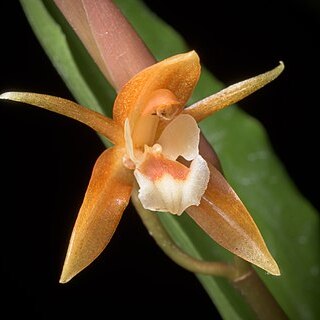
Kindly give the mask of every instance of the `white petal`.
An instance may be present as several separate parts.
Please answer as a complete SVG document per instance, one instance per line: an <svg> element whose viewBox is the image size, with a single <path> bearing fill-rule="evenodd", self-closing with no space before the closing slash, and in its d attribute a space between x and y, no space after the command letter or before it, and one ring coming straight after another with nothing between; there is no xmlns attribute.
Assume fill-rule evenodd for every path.
<svg viewBox="0 0 320 320"><path fill-rule="evenodd" d="M210 172L208 166L206 162L202 157L203 156L198 155L191 163L190 168L190 173L188 177L187 182L184 186L182 203L186 203L190 202L190 205L186 205L184 209L192 205L199 205L202 197L205 192L206 191L210 176Z"/></svg>
<svg viewBox="0 0 320 320"><path fill-rule="evenodd" d="M128 117L125 121L124 128L124 134L126 149L126 151L129 157L132 161L136 162L135 156L134 154L133 143L131 135L131 130L130 125Z"/></svg>
<svg viewBox="0 0 320 320"><path fill-rule="evenodd" d="M164 173L162 176L155 179L146 175L138 169L133 172L139 185L139 198L144 208L154 211L164 211L179 215L188 207L194 205L199 205L202 196L206 190L210 174L206 161L199 155L192 161L189 172L185 179L177 179L168 173Z"/></svg>
<svg viewBox="0 0 320 320"><path fill-rule="evenodd" d="M194 159L199 153L199 139L200 130L194 118L190 116L185 114L181 114L166 126L159 139L157 142L161 145L163 149L163 153L166 157L170 159L175 160L180 156L184 157L186 160L190 161Z"/></svg>

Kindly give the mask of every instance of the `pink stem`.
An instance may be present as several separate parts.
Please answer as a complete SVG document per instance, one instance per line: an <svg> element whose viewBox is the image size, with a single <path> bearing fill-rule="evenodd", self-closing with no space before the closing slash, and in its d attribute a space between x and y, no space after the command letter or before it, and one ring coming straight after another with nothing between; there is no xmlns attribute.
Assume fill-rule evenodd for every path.
<svg viewBox="0 0 320 320"><path fill-rule="evenodd" d="M130 24L111 0L54 0L56 4L76 33L105 76L117 91L130 79L137 73L143 69L155 63L155 60L153 56Z"/></svg>

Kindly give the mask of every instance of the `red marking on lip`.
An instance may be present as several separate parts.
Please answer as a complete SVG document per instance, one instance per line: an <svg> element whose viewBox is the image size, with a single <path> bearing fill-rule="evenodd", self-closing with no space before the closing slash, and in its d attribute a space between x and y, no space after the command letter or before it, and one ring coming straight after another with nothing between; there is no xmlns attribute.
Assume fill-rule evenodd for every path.
<svg viewBox="0 0 320 320"><path fill-rule="evenodd" d="M171 175L174 179L179 180L186 180L189 173L190 169L179 162L167 159L162 155L149 154L146 159L139 168L139 171L143 174L147 176L154 181L160 179L163 175L167 174Z"/></svg>

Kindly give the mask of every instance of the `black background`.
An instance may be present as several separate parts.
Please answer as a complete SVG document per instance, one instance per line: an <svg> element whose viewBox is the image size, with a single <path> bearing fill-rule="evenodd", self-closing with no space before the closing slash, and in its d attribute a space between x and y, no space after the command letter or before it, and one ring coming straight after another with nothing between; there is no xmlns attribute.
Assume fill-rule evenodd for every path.
<svg viewBox="0 0 320 320"><path fill-rule="evenodd" d="M1 190L2 284L2 312L9 311L8 320L18 315L31 316L35 319L53 319L68 316L72 318L114 318L109 314L136 316L147 318L178 315L182 317L199 314L202 318L219 319L214 307L194 275L173 264L156 246L131 207L127 209L118 229L106 251L88 268L67 285L57 284L71 230L90 176L92 166L104 147L94 132L79 123L51 113L26 106L1 102ZM261 121L268 132L272 146L301 192L316 208L320 207L317 184L319 176L318 133L319 21L320 9L313 6L311 1L267 0L255 1L202 1L163 1L145 1L154 11L182 34L192 49L197 51L203 63L225 84L230 84L274 67L282 59L287 69L274 83L240 103L240 107ZM40 92L73 99L35 38L17 1L4 1L0 3L1 14L1 91L15 90Z"/></svg>

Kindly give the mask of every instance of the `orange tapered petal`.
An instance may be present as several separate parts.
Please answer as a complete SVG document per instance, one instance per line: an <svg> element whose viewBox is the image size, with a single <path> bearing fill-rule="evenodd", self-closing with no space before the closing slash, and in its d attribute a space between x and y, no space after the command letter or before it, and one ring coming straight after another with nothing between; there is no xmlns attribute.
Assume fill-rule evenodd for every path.
<svg viewBox="0 0 320 320"><path fill-rule="evenodd" d="M214 240L222 246L236 255L258 266L273 275L280 275L280 271L275 261L269 251L254 221L241 201L222 175L216 168L209 164L211 174L209 183L206 191L199 206L195 206L189 207L186 211L205 232Z"/></svg>
<svg viewBox="0 0 320 320"><path fill-rule="evenodd" d="M113 117L116 122L123 125L126 118L130 118L131 126L133 127L138 118L143 114L144 116L146 109L150 109L150 100L156 98L159 102L159 97L156 93L163 89L169 90L173 95L168 96L168 90L164 96L168 101L168 108L171 114L175 112L171 108L183 108L191 95L200 75L200 65L198 55L193 51L187 53L176 55L155 64L143 70L130 80L120 91L114 104ZM160 101L161 112L165 111L164 101ZM152 110L156 113L156 110Z"/></svg>
<svg viewBox="0 0 320 320"><path fill-rule="evenodd" d="M25 92L6 92L0 95L0 99L4 99L13 101L26 103L34 106L58 113L76 120L87 125L110 140L113 143L120 143L123 139L122 128L109 118L97 112L91 110L71 101L61 98L49 95Z"/></svg>
<svg viewBox="0 0 320 320"><path fill-rule="evenodd" d="M88 188L74 227L70 241L60 281L61 283L65 283L90 264L103 250L109 242L117 227L123 212L127 205L131 194L133 179L132 173L126 169L122 164L123 148L114 147L103 152L96 162Z"/></svg>
<svg viewBox="0 0 320 320"><path fill-rule="evenodd" d="M230 86L222 90L217 93L205 98L185 109L183 112L190 115L194 117L196 121L200 121L215 112L221 109L231 105L243 99L264 86L275 79L281 74L284 69L284 65L281 61L278 66L273 69L269 71L259 75L240 82Z"/></svg>

